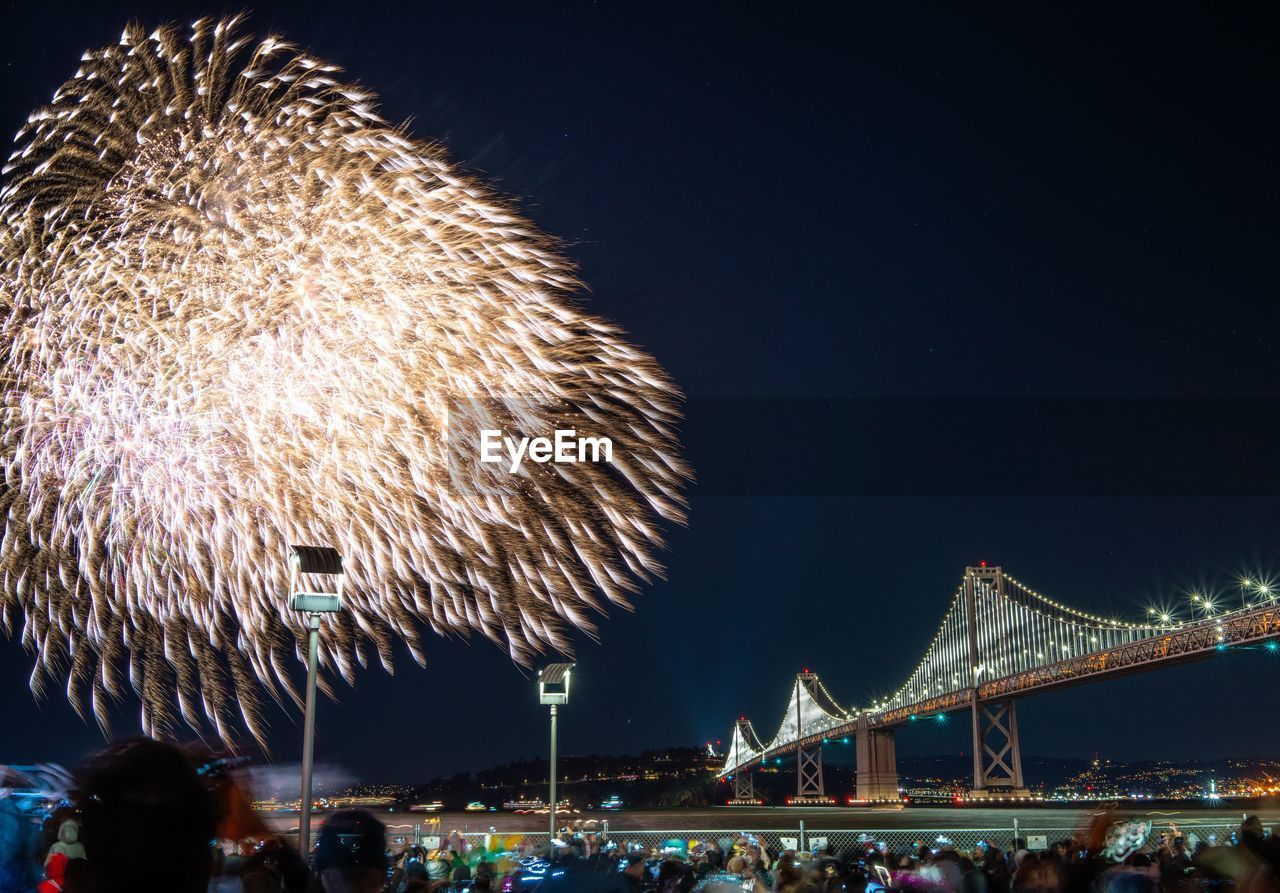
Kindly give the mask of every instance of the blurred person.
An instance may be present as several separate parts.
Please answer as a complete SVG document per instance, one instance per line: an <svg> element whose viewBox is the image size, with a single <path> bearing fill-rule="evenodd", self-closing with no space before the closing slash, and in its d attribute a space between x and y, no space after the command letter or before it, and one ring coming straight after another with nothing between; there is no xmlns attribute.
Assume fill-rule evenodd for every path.
<svg viewBox="0 0 1280 893"><path fill-rule="evenodd" d="M623 888L628 893L639 893L652 885L653 879L643 852L629 852L625 858L625 867L622 872Z"/></svg>
<svg viewBox="0 0 1280 893"><path fill-rule="evenodd" d="M398 893L407 893L415 889L427 890L431 887L426 865L422 862L417 860L408 860L401 869L401 877L392 879L396 885L392 888ZM481 889L480 882L487 879L482 877L477 881L476 890Z"/></svg>
<svg viewBox="0 0 1280 893"><path fill-rule="evenodd" d="M684 862L676 858L669 857L664 859L660 865L656 881L658 893L689 893L696 881L693 873Z"/></svg>
<svg viewBox="0 0 1280 893"><path fill-rule="evenodd" d="M1240 845L1248 850L1265 868L1263 875L1268 876L1280 871L1280 841L1268 835L1259 817L1255 814L1250 814L1242 821L1238 834Z"/></svg>
<svg viewBox="0 0 1280 893"><path fill-rule="evenodd" d="M384 824L367 811L360 809L344 809L331 814L323 824L318 835L314 859L314 870L325 893L381 893L387 878L388 864ZM447 871L447 863L442 863L442 868Z"/></svg>
<svg viewBox="0 0 1280 893"><path fill-rule="evenodd" d="M64 874L63 893L94 893L95 887L91 866L85 858L74 858L68 860Z"/></svg>
<svg viewBox="0 0 1280 893"><path fill-rule="evenodd" d="M429 858L425 864L428 882L431 889L438 889L448 884L449 864L437 854L434 858Z"/></svg>
<svg viewBox="0 0 1280 893"><path fill-rule="evenodd" d="M1161 864L1162 882L1162 887L1167 890L1172 890L1177 883L1193 871L1193 864L1190 855L1187 851L1185 838L1181 836L1173 836L1168 840L1166 849L1162 854Z"/></svg>
<svg viewBox="0 0 1280 893"><path fill-rule="evenodd" d="M42 878L40 855L44 848L42 832L40 826L21 810L16 798L4 795L5 791L0 787L0 890L28 891L34 889ZM0 766L0 782L6 771Z"/></svg>
<svg viewBox="0 0 1280 893"><path fill-rule="evenodd" d="M45 863L44 870L45 877L37 887L37 893L63 893L66 866L69 860L65 854L55 853L49 856Z"/></svg>
<svg viewBox="0 0 1280 893"><path fill-rule="evenodd" d="M243 893L244 887L243 881L239 874L243 864L232 864L232 870L228 872L228 861L225 851L220 847L212 847L212 863L211 874L207 889L209 893Z"/></svg>
<svg viewBox="0 0 1280 893"><path fill-rule="evenodd" d="M426 867L424 861L425 855L416 844L405 844L392 860L393 871L387 885L387 889L393 893L404 893L411 880L421 880L425 887L427 879Z"/></svg>
<svg viewBox="0 0 1280 893"><path fill-rule="evenodd" d="M191 759L175 746L143 738L117 742L93 759L78 774L78 807L82 817L81 838L98 893L205 893L211 873L213 860L210 842L216 836L217 816L214 798L199 776Z"/></svg>
<svg viewBox="0 0 1280 893"><path fill-rule="evenodd" d="M1011 880L1010 875L1009 865L1004 852L998 846L985 846L982 857L981 868L986 877L988 893L1009 893Z"/></svg>
<svg viewBox="0 0 1280 893"><path fill-rule="evenodd" d="M985 847L979 847L975 849L975 854L969 856L961 855L959 861L961 876L960 890L964 893L989 893L990 889L987 875L981 866L981 861L985 852Z"/></svg>
<svg viewBox="0 0 1280 893"><path fill-rule="evenodd" d="M68 861L75 859L86 859L85 846L79 842L79 822L74 818L68 817L61 821L58 828L57 839L51 846L46 860L54 854L60 854L65 855Z"/></svg>
<svg viewBox="0 0 1280 893"><path fill-rule="evenodd" d="M803 893L808 885L803 874L796 864L793 855L789 853L779 859L775 876L774 889L779 893Z"/></svg>
<svg viewBox="0 0 1280 893"><path fill-rule="evenodd" d="M1011 893L1058 893L1062 888L1062 867L1057 857L1049 854L1042 855L1020 850L1021 857L1011 879Z"/></svg>
<svg viewBox="0 0 1280 893"><path fill-rule="evenodd" d="M1113 866L1098 874L1092 885L1093 893L1157 893L1159 886L1158 866L1145 852L1133 852L1121 864Z"/></svg>

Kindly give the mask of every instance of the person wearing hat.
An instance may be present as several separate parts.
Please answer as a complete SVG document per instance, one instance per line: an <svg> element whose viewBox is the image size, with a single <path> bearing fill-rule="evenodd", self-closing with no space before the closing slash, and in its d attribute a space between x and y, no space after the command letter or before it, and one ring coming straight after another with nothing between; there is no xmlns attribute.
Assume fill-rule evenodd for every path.
<svg viewBox="0 0 1280 893"><path fill-rule="evenodd" d="M434 883L438 882L447 882L449 876L450 864L446 856L442 853L438 853L428 860L426 867L428 879Z"/></svg>
<svg viewBox="0 0 1280 893"><path fill-rule="evenodd" d="M59 854L66 856L67 860L86 858L85 847L79 840L79 823L73 818L67 818L60 823L58 831L58 839L50 848L46 861L54 855Z"/></svg>
<svg viewBox="0 0 1280 893"><path fill-rule="evenodd" d="M348 809L335 812L326 820L319 833L313 863L314 870L326 893L379 893L385 884L387 872L387 862L384 824L367 811L359 809Z"/></svg>

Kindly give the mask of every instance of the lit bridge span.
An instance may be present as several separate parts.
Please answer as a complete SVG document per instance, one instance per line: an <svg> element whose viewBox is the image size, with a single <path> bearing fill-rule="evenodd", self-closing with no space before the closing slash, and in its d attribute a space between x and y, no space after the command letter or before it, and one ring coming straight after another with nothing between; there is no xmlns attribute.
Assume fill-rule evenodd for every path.
<svg viewBox="0 0 1280 893"><path fill-rule="evenodd" d="M996 567L968 567L941 624L918 666L894 694L866 707L843 709L811 671L798 674L778 730L766 743L745 716L736 722L720 777L734 780L734 802L755 802L752 770L762 763L795 753L797 773L797 802L832 802L825 796L821 746L832 739L856 743L857 799L878 801L899 799L893 728L916 718L964 710L971 714L974 762L973 794L979 797L1025 797L1015 709L1016 698L1047 689L1147 670L1207 656L1232 646L1265 641L1280 635L1280 608L1272 591L1260 587L1260 602L1189 622L1129 623L1095 616L1055 602L1021 584Z"/></svg>

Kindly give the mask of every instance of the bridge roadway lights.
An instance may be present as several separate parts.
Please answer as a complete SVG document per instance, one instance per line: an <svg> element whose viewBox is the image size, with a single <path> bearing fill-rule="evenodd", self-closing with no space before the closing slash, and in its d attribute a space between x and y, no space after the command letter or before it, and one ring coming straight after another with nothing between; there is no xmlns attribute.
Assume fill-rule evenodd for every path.
<svg viewBox="0 0 1280 893"><path fill-rule="evenodd" d="M900 801L899 783L896 767L896 750L893 729L871 729L864 718L859 721L856 730L856 800L866 802Z"/></svg>
<svg viewBox="0 0 1280 893"><path fill-rule="evenodd" d="M1015 703L1012 699L1004 701L978 702L976 689L971 710L973 729L974 767L974 783L971 798L982 799L1024 799L1029 796L1023 780Z"/></svg>

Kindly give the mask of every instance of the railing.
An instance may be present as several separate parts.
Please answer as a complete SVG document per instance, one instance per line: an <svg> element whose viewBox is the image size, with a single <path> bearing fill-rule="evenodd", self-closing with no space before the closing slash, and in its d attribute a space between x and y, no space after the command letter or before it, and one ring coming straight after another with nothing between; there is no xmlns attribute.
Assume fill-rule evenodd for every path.
<svg viewBox="0 0 1280 893"><path fill-rule="evenodd" d="M637 846L647 852L658 852L671 848L686 852L700 845L718 844L725 850L741 837L751 837L765 849L775 854L788 849L809 850L829 848L838 855L869 845L883 843L898 856L907 855L921 845L936 847L945 843L963 851L971 850L982 842L1006 850L1043 845L1051 848L1056 842L1081 834L1080 826L1047 825L1040 822L1014 819L1003 827L959 828L827 829L806 827L802 821L792 828L749 829L675 829L613 830L605 824L588 832L614 842L623 850ZM528 852L546 851L550 834L543 832L468 832L459 834L469 848L487 848L493 852L509 851L519 847ZM1239 823L1192 820L1175 822L1180 835L1195 833L1204 841L1215 834L1219 843L1227 843ZM1147 847L1156 847L1160 832L1169 830L1169 825L1156 821ZM452 835L423 831L418 842L423 843L434 835L446 844ZM390 835L412 840L413 834L399 834L389 827Z"/></svg>

